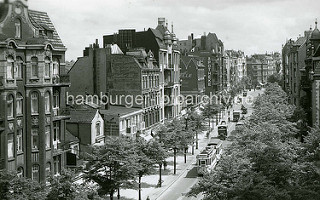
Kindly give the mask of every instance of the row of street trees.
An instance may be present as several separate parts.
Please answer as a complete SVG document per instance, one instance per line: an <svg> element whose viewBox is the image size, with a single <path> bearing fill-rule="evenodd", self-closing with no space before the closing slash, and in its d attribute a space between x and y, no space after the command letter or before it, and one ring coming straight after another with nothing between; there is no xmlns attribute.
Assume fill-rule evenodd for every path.
<svg viewBox="0 0 320 200"><path fill-rule="evenodd" d="M312 129L304 139L303 143L298 139L300 128L297 124L297 117L295 117L295 108L287 103L287 96L283 90L276 84L269 84L264 93L255 99L254 112L250 118L246 120L245 125L232 139L232 145L225 152L215 170L205 175L199 182L189 193L190 196L197 196L200 192L204 194L205 200L210 199L225 200L230 199L247 200L251 200L259 199L264 200L281 199L308 200L319 199L320 193L320 129Z"/></svg>
<svg viewBox="0 0 320 200"><path fill-rule="evenodd" d="M194 142L196 146L198 150L198 134L203 128L203 116L193 109L183 118L164 123L157 128L154 132L154 138L149 141L139 137L135 139L126 137L113 137L107 138L104 145L100 146L92 146L91 150L85 159L87 162L85 169L80 170L82 173L83 184L77 184L75 179L76 175L70 171L63 171L61 175L50 178L50 187L46 186L25 178L18 178L16 174L4 171L0 171L0 199L36 199L59 200L69 200L78 199L83 200L104 198L109 195L112 200L115 194L118 190L118 198L120 198L120 188L138 189L138 199L141 200L141 181L142 177L156 172L157 167L159 170L159 177L158 186L161 187L162 181L162 169L165 164L168 157L173 155L174 161L174 174L176 174L176 157L178 152L183 151L186 163L187 159L187 151L189 146L194 147ZM208 112L207 108L204 112Z"/></svg>

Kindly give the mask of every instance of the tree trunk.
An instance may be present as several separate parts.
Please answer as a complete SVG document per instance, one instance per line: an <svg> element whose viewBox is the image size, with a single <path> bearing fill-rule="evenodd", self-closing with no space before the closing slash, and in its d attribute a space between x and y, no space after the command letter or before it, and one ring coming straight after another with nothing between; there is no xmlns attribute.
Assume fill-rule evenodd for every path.
<svg viewBox="0 0 320 200"><path fill-rule="evenodd" d="M120 199L120 188L118 188L117 191L118 191L117 198Z"/></svg>
<svg viewBox="0 0 320 200"><path fill-rule="evenodd" d="M194 155L194 142L193 140L192 147L192 155Z"/></svg>
<svg viewBox="0 0 320 200"><path fill-rule="evenodd" d="M184 150L184 163L188 162L187 161L187 155L186 157L187 153L187 149L189 148L185 147Z"/></svg>
<svg viewBox="0 0 320 200"><path fill-rule="evenodd" d="M196 131L196 149L198 149L198 131Z"/></svg>
<svg viewBox="0 0 320 200"><path fill-rule="evenodd" d="M115 191L110 192L110 200L113 200L113 196L114 192Z"/></svg>
<svg viewBox="0 0 320 200"><path fill-rule="evenodd" d="M139 176L139 200L141 200L141 176Z"/></svg>
<svg viewBox="0 0 320 200"><path fill-rule="evenodd" d="M177 151L175 147L174 149L174 176L176 173L176 151Z"/></svg>
<svg viewBox="0 0 320 200"><path fill-rule="evenodd" d="M161 167L162 169L162 164L159 164L159 177L158 186L161 187L162 185L162 176L161 169L162 171Z"/></svg>

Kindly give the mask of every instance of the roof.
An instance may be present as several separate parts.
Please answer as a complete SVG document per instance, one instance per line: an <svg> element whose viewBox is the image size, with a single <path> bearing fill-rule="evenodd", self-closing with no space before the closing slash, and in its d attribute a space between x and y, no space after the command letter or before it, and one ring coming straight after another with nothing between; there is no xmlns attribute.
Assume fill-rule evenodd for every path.
<svg viewBox="0 0 320 200"><path fill-rule="evenodd" d="M79 142L79 140L76 136L72 135L66 128L65 137L65 141L66 143L73 142Z"/></svg>
<svg viewBox="0 0 320 200"><path fill-rule="evenodd" d="M142 109L129 107L130 108L128 108L124 106L110 106L108 110L100 110L100 113L103 115L118 115L119 117L124 116L128 114L141 111L142 113Z"/></svg>
<svg viewBox="0 0 320 200"><path fill-rule="evenodd" d="M306 41L306 37L300 37L297 39L298 40L294 42L294 45L300 46Z"/></svg>
<svg viewBox="0 0 320 200"><path fill-rule="evenodd" d="M45 12L36 11L32 10L28 10L29 18L31 22L34 27L40 30L46 30L53 31L53 38L46 38L46 42L47 41L53 45L55 47L65 47L62 42L54 26L47 13Z"/></svg>
<svg viewBox="0 0 320 200"><path fill-rule="evenodd" d="M70 113L70 120L68 120L68 122L75 123L91 123L96 114L97 110L93 109L89 109L87 110L71 110Z"/></svg>
<svg viewBox="0 0 320 200"><path fill-rule="evenodd" d="M123 53L120 48L117 44L107 44L107 48L110 48L111 50L111 54L123 54Z"/></svg>

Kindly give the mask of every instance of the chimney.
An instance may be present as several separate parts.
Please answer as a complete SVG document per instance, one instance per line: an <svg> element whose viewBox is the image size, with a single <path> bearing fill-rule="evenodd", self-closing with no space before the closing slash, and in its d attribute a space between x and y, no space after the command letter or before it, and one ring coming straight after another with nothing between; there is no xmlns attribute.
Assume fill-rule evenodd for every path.
<svg viewBox="0 0 320 200"><path fill-rule="evenodd" d="M191 39L193 42L194 37L193 33L191 33Z"/></svg>
<svg viewBox="0 0 320 200"><path fill-rule="evenodd" d="M163 26L165 26L165 18L161 17L162 18L158 18L158 25Z"/></svg>
<svg viewBox="0 0 320 200"><path fill-rule="evenodd" d="M99 46L98 39L96 39L95 43L95 47L98 48L99 48Z"/></svg>

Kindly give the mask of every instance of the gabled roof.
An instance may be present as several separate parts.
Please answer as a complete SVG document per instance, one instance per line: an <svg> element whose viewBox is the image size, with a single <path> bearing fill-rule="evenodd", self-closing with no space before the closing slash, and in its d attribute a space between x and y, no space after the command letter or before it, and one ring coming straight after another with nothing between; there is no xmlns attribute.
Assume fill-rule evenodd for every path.
<svg viewBox="0 0 320 200"><path fill-rule="evenodd" d="M29 18L33 26L38 29L41 30L53 31L53 38L46 38L46 42L47 41L53 45L55 47L65 47L62 42L56 30L47 13L45 12L36 11L32 10L28 10Z"/></svg>
<svg viewBox="0 0 320 200"><path fill-rule="evenodd" d="M91 123L93 119L98 111L94 109L89 109L87 110L71 110L70 113L70 120L68 120L68 122L75 123Z"/></svg>

